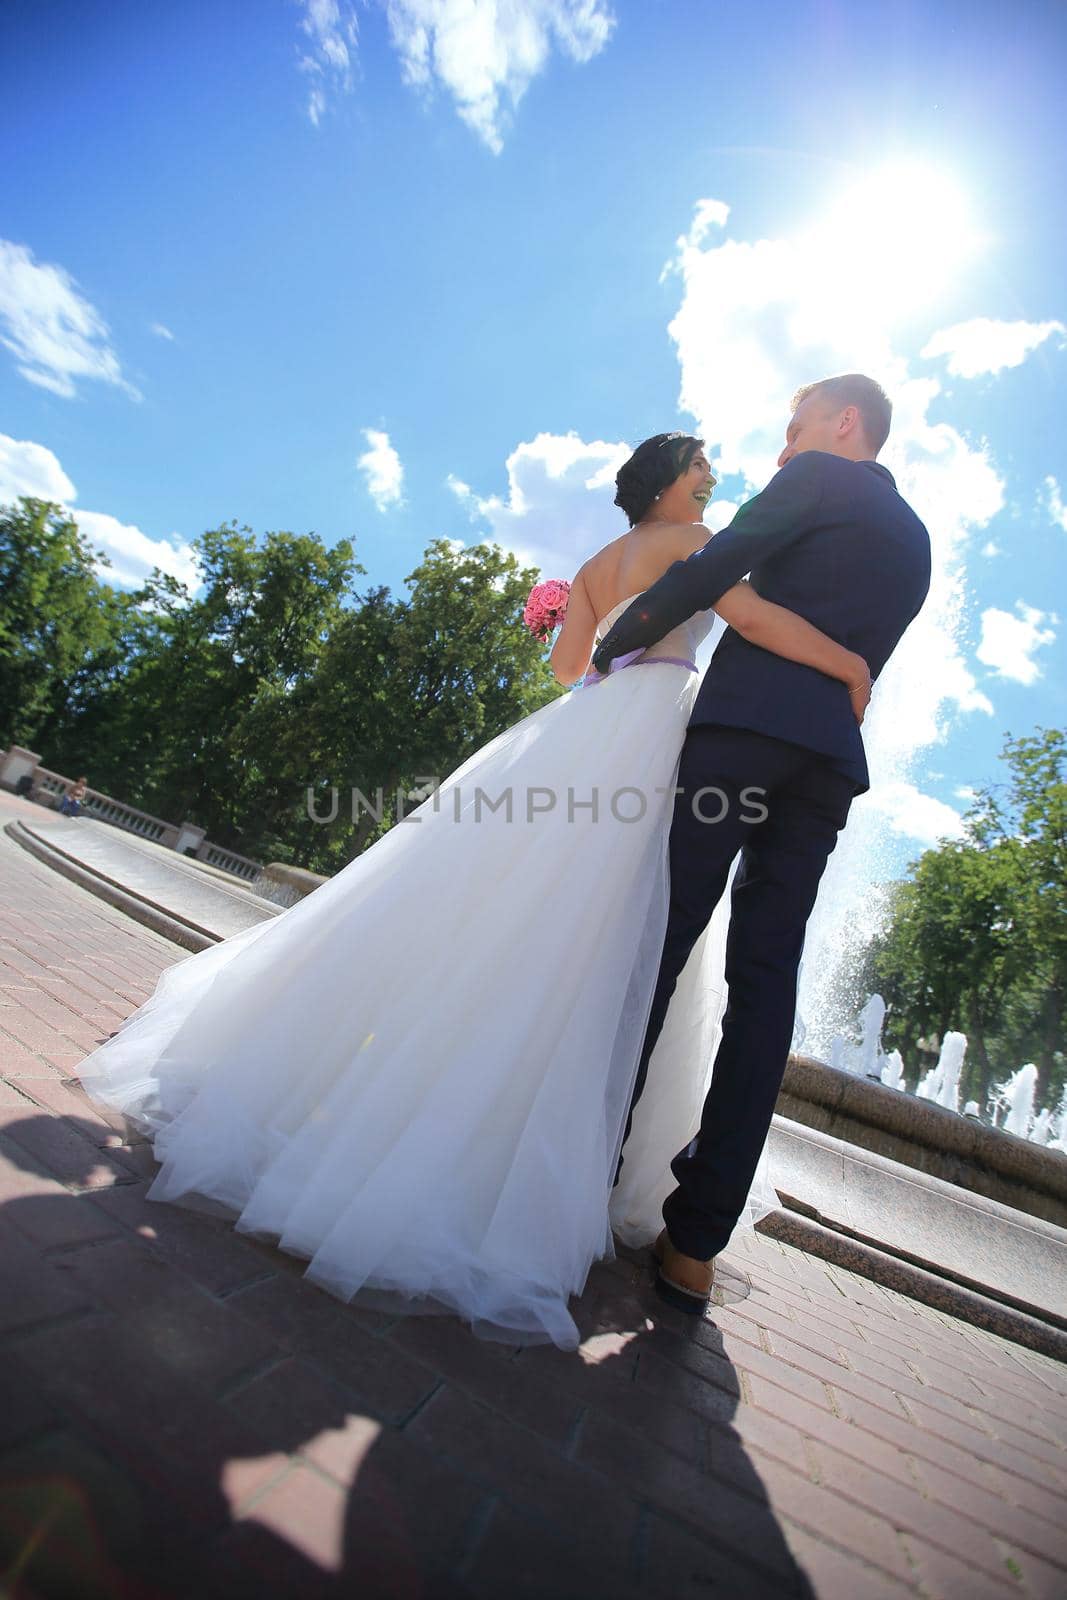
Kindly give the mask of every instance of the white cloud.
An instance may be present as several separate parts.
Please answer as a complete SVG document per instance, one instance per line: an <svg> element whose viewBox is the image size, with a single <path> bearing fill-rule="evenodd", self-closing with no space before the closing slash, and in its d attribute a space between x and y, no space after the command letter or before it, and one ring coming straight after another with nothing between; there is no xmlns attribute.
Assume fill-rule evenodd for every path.
<svg viewBox="0 0 1067 1600"><path fill-rule="evenodd" d="M304 14L300 22L301 29L310 41L310 52L301 55L299 66L311 79L307 111L310 120L316 127L326 111L330 89L343 93L350 91L352 62L358 43L358 25L353 7L344 0L303 0Z"/></svg>
<svg viewBox="0 0 1067 1600"><path fill-rule="evenodd" d="M945 243L934 227L927 246L932 258L908 259L897 297L883 255L886 242L873 222L869 236L849 234L852 203L832 207L798 236L747 241L714 238L702 247L692 240L707 238L709 221L722 226L724 204L703 199L670 265L683 281L682 301L669 329L677 347L681 373L679 405L696 418L696 431L707 439L717 470L740 475L754 492L774 474L794 391L802 382L840 370L865 370L884 383L894 399L894 428L883 458L931 532L935 563L929 599L879 683L864 731L874 761L887 774L917 747L943 737L942 705L991 714L993 708L963 660L959 641L964 619L961 559L970 532L986 525L1004 504L1004 487L984 445L974 445L948 423L930 421L929 411L941 392L937 379L912 377L896 346L905 315L923 295L926 269L935 278ZM865 284L873 272L881 294L837 299L838 275L826 267L838 254L841 235L850 240L851 274Z"/></svg>
<svg viewBox="0 0 1067 1600"><path fill-rule="evenodd" d="M154 539L134 525L123 523L110 514L73 509L72 513L81 532L94 548L102 548L112 563L109 568L97 563L94 570L102 580L120 586L136 587L143 583L155 566L181 580L195 593L202 581L192 547L183 541L176 546L165 539Z"/></svg>
<svg viewBox="0 0 1067 1600"><path fill-rule="evenodd" d="M979 317L942 329L933 335L921 352L923 359L946 356L948 372L967 379L986 374L995 374L1006 368L1019 366L1032 351L1054 334L1067 335L1067 328L1059 321L1031 323L1022 320L1008 321Z"/></svg>
<svg viewBox="0 0 1067 1600"><path fill-rule="evenodd" d="M723 499L713 498L707 505L704 520L710 535L720 531L730 523L740 507L739 502Z"/></svg>
<svg viewBox="0 0 1067 1600"><path fill-rule="evenodd" d="M873 785L864 803L878 813L891 832L917 841L925 847L934 845L942 837L960 837L963 830L960 816L953 807L921 791L910 781L897 780L889 783ZM965 792L957 791L962 799Z"/></svg>
<svg viewBox="0 0 1067 1600"><path fill-rule="evenodd" d="M31 441L19 441L0 433L0 505L10 503L23 496L54 501L74 518L79 528L94 550L102 547L112 566L94 560L92 567L98 579L119 586L139 587L156 566L180 579L195 593L202 581L192 547L187 543L151 538L134 525L125 524L109 514L76 509L77 491L52 450Z"/></svg>
<svg viewBox="0 0 1067 1600"><path fill-rule="evenodd" d="M1001 547L993 540L988 540L982 548L981 553L983 557L992 558L1002 553Z"/></svg>
<svg viewBox="0 0 1067 1600"><path fill-rule="evenodd" d="M0 505L8 504L23 496L56 502L61 504L74 500L76 491L52 450L31 441L20 441L0 433Z"/></svg>
<svg viewBox="0 0 1067 1600"><path fill-rule="evenodd" d="M976 652L978 659L995 671L998 676L1028 685L1041 676L1041 669L1033 657L1037 649L1052 643L1056 637L1054 628L1044 628L1040 625L1046 621L1058 621L1056 617L1017 601L1016 615L993 606L983 610L981 640Z"/></svg>
<svg viewBox="0 0 1067 1600"><path fill-rule="evenodd" d="M156 322L151 325L151 332L164 340L173 342L176 339L174 333L165 325L160 322Z"/></svg>
<svg viewBox="0 0 1067 1600"><path fill-rule="evenodd" d="M536 566L546 577L572 578L581 563L606 543L628 530L625 516L613 503L615 473L633 449L626 442L584 441L573 430L564 435L540 433L533 440L520 443L507 459L507 495L481 497L452 475L448 484L473 517L488 523L492 538L526 564Z"/></svg>
<svg viewBox="0 0 1067 1600"><path fill-rule="evenodd" d="M384 0L390 40L400 59L403 82L427 94L439 85L452 97L461 118L495 154L501 150L503 130L533 79L544 70L554 48L576 63L585 64L606 46L616 22L607 0ZM300 0L303 13L299 26L307 41L299 55L299 68L310 79L307 113L314 126L321 122L333 95L350 92L358 45L356 9L348 0Z"/></svg>
<svg viewBox="0 0 1067 1600"><path fill-rule="evenodd" d="M0 322L7 330L0 340L15 356L20 374L32 383L64 398L74 398L78 380L96 380L117 386L135 400L142 399L138 390L123 377L117 356L109 343L109 328L98 312L79 292L73 278L59 265L36 262L27 247L0 239Z"/></svg>
<svg viewBox="0 0 1067 1600"><path fill-rule="evenodd" d="M659 281L663 283L678 267L687 250L699 248L712 227L725 228L729 220L730 208L725 202L704 197L696 203L692 222L688 231L676 239L676 255L666 262L661 272Z"/></svg>
<svg viewBox="0 0 1067 1600"><path fill-rule="evenodd" d="M1057 479L1049 474L1044 480L1044 501L1045 507L1051 519L1067 533L1067 507L1064 503L1060 486Z"/></svg>
<svg viewBox="0 0 1067 1600"><path fill-rule="evenodd" d="M946 739L955 716L995 711L963 654L967 611L963 560L977 530L984 529L1005 504L1004 484L987 446L934 416L943 388L935 376L916 376L913 328L929 307L951 302L951 290L982 243L964 198L944 175L914 165L874 172L815 211L790 234L739 240L723 224L724 203L701 200L669 266L681 283L680 304L669 328L680 366L679 409L695 418L694 431L706 439L715 470L741 476L750 492L773 476L796 388L817 378L844 371L865 371L885 385L894 402L893 430L881 458L930 531L933 563L929 599L881 675L862 728L872 782L831 858L806 943L800 1002L809 1048L825 1050L841 1021L842 927L850 927L849 948L859 949L879 925L883 909L871 886L899 876L902 837L931 838L954 827L952 808L921 794L911 772L919 752Z"/></svg>
<svg viewBox="0 0 1067 1600"><path fill-rule="evenodd" d="M499 4L486 0L385 0L391 41L400 58L404 83L427 92L438 82L452 97L462 120L497 154L502 147L502 129L509 111L517 107L532 79L544 70L554 44L575 63L584 64L605 47L616 21L605 0L512 0Z"/></svg>
<svg viewBox="0 0 1067 1600"><path fill-rule="evenodd" d="M387 432L371 429L363 429L363 434L370 448L359 459L357 464L365 479L368 491L379 511L385 512L389 507L401 504L403 488L403 466Z"/></svg>

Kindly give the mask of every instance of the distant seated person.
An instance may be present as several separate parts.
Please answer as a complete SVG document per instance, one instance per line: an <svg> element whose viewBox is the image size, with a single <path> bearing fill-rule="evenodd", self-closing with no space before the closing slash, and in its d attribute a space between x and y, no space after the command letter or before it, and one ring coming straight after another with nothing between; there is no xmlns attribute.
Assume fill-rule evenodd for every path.
<svg viewBox="0 0 1067 1600"><path fill-rule="evenodd" d="M74 784L67 790L60 803L59 809L62 814L73 817L79 815L81 808L81 803L87 792L87 780L84 776L78 778Z"/></svg>

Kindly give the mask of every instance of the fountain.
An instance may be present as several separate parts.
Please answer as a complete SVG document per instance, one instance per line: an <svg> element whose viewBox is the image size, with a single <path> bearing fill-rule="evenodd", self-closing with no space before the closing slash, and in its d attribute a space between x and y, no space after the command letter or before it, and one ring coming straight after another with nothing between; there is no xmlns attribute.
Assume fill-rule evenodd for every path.
<svg viewBox="0 0 1067 1600"><path fill-rule="evenodd" d="M919 1098L929 1099L954 1111L959 1110L959 1085L967 1043L966 1035L949 1030L944 1037L937 1066L924 1075L915 1092Z"/></svg>
<svg viewBox="0 0 1067 1600"><path fill-rule="evenodd" d="M882 1069L881 1076L881 1082L888 1087L904 1091L906 1087L904 1080L903 1061L900 1051L895 1049L890 1052Z"/></svg>
<svg viewBox="0 0 1067 1600"><path fill-rule="evenodd" d="M823 1058L794 1052L788 1063L777 1107L779 1116L932 1175L1065 1228L1067 1222L1067 1088L1054 1111L1051 1107L1035 1113L1036 1066L1030 1062L994 1088L985 1106L972 1099L961 1107L961 1085L968 1040L964 1033L949 1031L941 1040L936 1066L922 1074L916 1091L908 1094L900 1050L883 1053L879 1030L887 1010L881 996L870 996L848 1034L832 1035Z"/></svg>
<svg viewBox="0 0 1067 1600"><path fill-rule="evenodd" d="M858 1044L850 1042L840 1035L836 1035L831 1039L829 1048L830 1066L864 1078L882 1079L887 1061L881 1047L881 1032L885 1017L886 1005L881 995L872 993L860 1014L858 1021L860 1036ZM794 1052L799 1047L794 1037Z"/></svg>
<svg viewBox="0 0 1067 1600"><path fill-rule="evenodd" d="M1006 1083L995 1091L997 1100L1006 1107L1006 1115L1003 1125L1004 1129L1021 1137L1027 1137L1034 1114L1034 1098L1037 1076L1036 1064L1028 1063L1019 1068Z"/></svg>

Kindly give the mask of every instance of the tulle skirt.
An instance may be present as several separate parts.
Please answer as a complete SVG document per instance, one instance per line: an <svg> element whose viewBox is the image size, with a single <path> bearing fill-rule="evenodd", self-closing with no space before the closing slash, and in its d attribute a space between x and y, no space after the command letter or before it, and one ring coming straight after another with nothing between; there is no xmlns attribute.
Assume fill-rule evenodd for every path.
<svg viewBox="0 0 1067 1600"><path fill-rule="evenodd" d="M693 952L674 995L625 1148L622 1183L612 1188L667 922L669 827L680 751L698 677L682 665L642 663L562 696L483 746L389 833L292 909L168 968L151 996L78 1070L89 1094L151 1134L160 1165L151 1199L225 1208L237 1226L307 1260L307 1276L344 1299L411 1312L455 1312L483 1337L575 1347L579 1336L567 1300L582 1290L593 1260L614 1255L612 1228L625 1244L649 1243L662 1227L660 1204L674 1185L668 1163L696 1132L724 1008L725 898ZM739 1228L746 1228L776 1205L764 1154Z"/></svg>

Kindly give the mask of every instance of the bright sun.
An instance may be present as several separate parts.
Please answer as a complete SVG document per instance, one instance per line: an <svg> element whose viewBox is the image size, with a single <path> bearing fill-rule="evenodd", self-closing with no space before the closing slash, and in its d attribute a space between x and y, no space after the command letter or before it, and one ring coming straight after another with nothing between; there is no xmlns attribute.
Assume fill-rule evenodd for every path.
<svg viewBox="0 0 1067 1600"><path fill-rule="evenodd" d="M894 323L932 304L954 283L982 243L967 196L953 176L921 161L898 161L876 169L838 194L814 221L805 239L811 267L834 286L826 292L833 298L837 316L848 322L867 315L887 331Z"/></svg>
<svg viewBox="0 0 1067 1600"><path fill-rule="evenodd" d="M849 264L854 284L865 301L881 301L891 317L920 309L947 290L981 243L966 194L955 179L925 162L895 162L877 169L835 198L815 228L824 246Z"/></svg>

